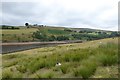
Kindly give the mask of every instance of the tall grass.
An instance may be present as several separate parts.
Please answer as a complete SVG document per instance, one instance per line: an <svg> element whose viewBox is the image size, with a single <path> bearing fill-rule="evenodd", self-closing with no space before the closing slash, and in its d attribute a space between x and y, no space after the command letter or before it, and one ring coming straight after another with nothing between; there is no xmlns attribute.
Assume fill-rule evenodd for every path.
<svg viewBox="0 0 120 80"><path fill-rule="evenodd" d="M9 69L4 69L2 72L2 78L12 78L13 74Z"/></svg>
<svg viewBox="0 0 120 80"><path fill-rule="evenodd" d="M19 58L27 55L23 54L8 54L6 55L4 57L4 54L2 58L5 59L10 59Z"/></svg>
<svg viewBox="0 0 120 80"><path fill-rule="evenodd" d="M5 67L9 67L17 64L18 63L17 59L16 62L14 59L13 61L5 62L3 62L2 66Z"/></svg>
<svg viewBox="0 0 120 80"><path fill-rule="evenodd" d="M83 78L88 78L95 73L96 69L98 65L98 63L95 57L96 56L91 56L87 59L84 60L79 64L82 65L77 68L73 69L74 76L76 77L80 77L81 76Z"/></svg>
<svg viewBox="0 0 120 80"><path fill-rule="evenodd" d="M64 52L65 53L61 55L63 56L61 56L63 61L68 62L78 62L84 59L89 58L87 57L91 54L88 52L86 52L90 49L74 49L76 50L71 50Z"/></svg>
<svg viewBox="0 0 120 80"><path fill-rule="evenodd" d="M31 71L29 72L33 73L38 70L45 67L45 61L43 60L36 60L36 59L32 61L27 65L27 68Z"/></svg>
<svg viewBox="0 0 120 80"><path fill-rule="evenodd" d="M99 46L99 49L97 49L98 51L96 55L97 58L99 62L101 62L103 66L110 66L115 64L118 63L118 53L117 49L118 51L118 46L116 44L112 43L106 43L108 44L103 44Z"/></svg>
<svg viewBox="0 0 120 80"><path fill-rule="evenodd" d="M45 74L41 77L44 78L49 78L49 79L54 77L54 73L52 72L50 72Z"/></svg>
<svg viewBox="0 0 120 80"><path fill-rule="evenodd" d="M16 66L16 68L19 72L24 73L28 70L27 69L24 65L18 65L20 66Z"/></svg>
<svg viewBox="0 0 120 80"><path fill-rule="evenodd" d="M70 66L68 64L64 64L60 66L60 68L62 72L62 73L66 74L67 73Z"/></svg>
<svg viewBox="0 0 120 80"><path fill-rule="evenodd" d="M55 51L51 54L50 55L40 56L39 54L36 56L26 56L22 57L19 55L20 56L14 55L8 56L4 56L4 59L12 59L6 63L2 65L5 67L10 67L16 65L16 68L19 73L14 76L12 76L16 73L9 71L11 70L3 70L3 77L8 78L14 77L18 77L23 76L20 74L28 74L25 72L30 72L30 74L32 74L43 68L46 69L51 69L53 70L53 74L52 72L46 73L46 71L44 75L39 75L38 78L53 78L58 73L64 73L61 75L65 75L69 73L69 72L74 74L73 75L76 77L88 78L92 76L95 72L98 66L109 66L117 64L118 60L117 47L117 45L112 43L109 43L105 44L101 44L98 48L94 48L76 49L72 49L61 51ZM55 66L57 62L60 62L61 64L61 66ZM19 58L18 60L16 59Z"/></svg>
<svg viewBox="0 0 120 80"><path fill-rule="evenodd" d="M105 54L102 54L95 56L98 57L98 61L101 62L102 65L105 66L110 66L115 64L119 61L117 61L118 56L116 56Z"/></svg>

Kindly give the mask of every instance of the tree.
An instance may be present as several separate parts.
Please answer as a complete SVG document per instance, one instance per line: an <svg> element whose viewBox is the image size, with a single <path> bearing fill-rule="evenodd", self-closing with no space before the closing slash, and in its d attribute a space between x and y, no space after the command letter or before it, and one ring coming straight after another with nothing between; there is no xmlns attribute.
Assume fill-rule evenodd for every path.
<svg viewBox="0 0 120 80"><path fill-rule="evenodd" d="M58 36L57 39L59 41L69 40L69 37L67 36Z"/></svg>
<svg viewBox="0 0 120 80"><path fill-rule="evenodd" d="M25 23L25 27L26 25L28 29L29 28L29 24L27 23Z"/></svg>
<svg viewBox="0 0 120 80"><path fill-rule="evenodd" d="M112 32L110 36L110 37L114 37L119 36L119 33L117 32Z"/></svg>

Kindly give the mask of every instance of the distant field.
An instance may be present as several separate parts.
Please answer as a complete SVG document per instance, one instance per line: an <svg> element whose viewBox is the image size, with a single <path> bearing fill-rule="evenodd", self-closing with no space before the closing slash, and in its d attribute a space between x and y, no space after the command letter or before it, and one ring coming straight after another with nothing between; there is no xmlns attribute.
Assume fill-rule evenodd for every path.
<svg viewBox="0 0 120 80"><path fill-rule="evenodd" d="M0 28L0 32L1 30L4 35L5 34L30 34L36 31L38 29L36 28L21 28L23 29L14 30L10 30L2 29L2 30Z"/></svg>
<svg viewBox="0 0 120 80"><path fill-rule="evenodd" d="M118 76L118 38L109 38L105 39L90 41L82 43L77 43L69 44L59 45L55 47L49 47L39 48L23 51L13 53L9 54L2 55L3 69L3 78L68 78L72 77L87 78L117 78ZM55 66L57 62L61 62L61 66Z"/></svg>
<svg viewBox="0 0 120 80"><path fill-rule="evenodd" d="M2 30L2 40L5 41L9 41L7 42L11 41L9 42L23 41L32 41L33 38L32 37L33 32L37 31L39 29L35 28L27 28L29 29L25 28L21 28L23 29L13 30L7 30L3 29L3 30L0 29L1 32Z"/></svg>
<svg viewBox="0 0 120 80"><path fill-rule="evenodd" d="M0 32L3 32L1 33L2 35L2 39L1 37L0 41L5 42L24 42L39 41L57 41L72 40L88 40L86 41L93 40L101 39L105 38L116 37L120 34L119 33L110 31L98 30L94 29L80 28L73 28L57 27L48 26L44 27L37 27L33 26L29 28L24 27L20 27L16 26L17 27L20 29L0 29Z"/></svg>
<svg viewBox="0 0 120 80"><path fill-rule="evenodd" d="M57 27L59 28L51 27L42 27L40 28L22 28L14 30L10 29L0 29L0 30L2 33L2 38L0 38L4 41L2 42L20 42L29 41L33 41L33 37L32 36L33 32L39 31L37 30L39 29L41 33L49 35L57 35L55 36L60 35L67 35L71 32L68 32L64 31L64 28L61 28Z"/></svg>

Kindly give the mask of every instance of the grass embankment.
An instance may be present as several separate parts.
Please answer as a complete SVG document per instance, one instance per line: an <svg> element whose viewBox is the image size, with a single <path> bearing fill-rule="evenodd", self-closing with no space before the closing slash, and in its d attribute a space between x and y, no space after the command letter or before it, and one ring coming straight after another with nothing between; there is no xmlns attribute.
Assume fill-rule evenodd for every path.
<svg viewBox="0 0 120 80"><path fill-rule="evenodd" d="M114 39L110 38L109 39L105 39L92 41L83 43L69 44L61 45L54 47L50 47L40 48L29 50L19 52L8 54L6 54L2 56L3 60L3 78L56 78L73 77L88 78L92 77L93 78L113 78L118 77L118 65L117 67L118 59L118 43L117 38ZM55 66L57 62L59 62L63 65L59 66Z"/></svg>

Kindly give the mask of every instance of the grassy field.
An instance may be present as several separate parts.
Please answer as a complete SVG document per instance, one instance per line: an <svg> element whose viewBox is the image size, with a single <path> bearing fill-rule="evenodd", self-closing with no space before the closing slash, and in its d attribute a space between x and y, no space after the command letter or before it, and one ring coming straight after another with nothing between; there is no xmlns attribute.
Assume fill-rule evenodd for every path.
<svg viewBox="0 0 120 80"><path fill-rule="evenodd" d="M2 35L2 38L0 38L0 41L7 42L27 42L36 41L40 41L40 39L38 38L40 35L38 36L37 34L37 39L35 36L35 32L39 32L37 33L39 34L46 35L48 39L47 39L48 41L50 37L51 38L50 36L56 36L54 37L62 36L66 36L66 37L70 39L68 40L77 40L75 39L87 40L89 37L89 40L93 39L95 36L101 36L97 34L99 33L95 33L101 30L87 29L81 29L83 28L78 29L80 28L76 29L72 28L58 27L50 27L46 26L48 27L39 27L33 28L19 27L21 29L0 29L0 32L3 32L1 33L0 34ZM109 33L110 36L111 32L107 31L105 31L107 35ZM85 32L83 33L79 33L79 30ZM90 33L86 33L86 31L93 31ZM81 35L75 35L73 36L75 37L71 36L74 34L81 34ZM83 37L82 35L83 34L85 34ZM79 36L82 36L82 37L79 38ZM87 34L89 35L87 38ZM90 37L91 37L93 38L90 39ZM43 41L45 41L44 39ZM85 36L86 35L86 38ZM53 40L53 37L52 38Z"/></svg>
<svg viewBox="0 0 120 80"><path fill-rule="evenodd" d="M9 30L3 29L1 30L3 34L24 34L22 33L26 34L29 34L34 32L38 29L36 28L20 28L22 29L14 30Z"/></svg>
<svg viewBox="0 0 120 80"><path fill-rule="evenodd" d="M6 78L66 78L70 77L89 78L117 78L118 76L118 44L118 38L107 38L109 39L105 39L92 41L81 43L77 43L60 45L53 47L49 47L39 48L23 51L13 53L9 54L2 55L2 58L3 76L1 77ZM57 62L61 62L61 66L55 66Z"/></svg>
<svg viewBox="0 0 120 80"><path fill-rule="evenodd" d="M38 28L19 28L21 29L14 30L10 29L12 30L2 29L0 29L0 32L2 32L1 36L2 34L2 38L0 40L2 40L8 42L13 42L20 41L18 42L27 41L32 41L33 40L32 35L34 31L35 33L38 29ZM41 28L43 27L39 28L39 29L41 32L42 33L44 33L48 35L53 35L51 34L58 35L62 35L69 34L69 33L64 31L64 28L60 28L50 27L51 28L47 27Z"/></svg>
<svg viewBox="0 0 120 80"><path fill-rule="evenodd" d="M2 38L0 38L4 41L9 41L7 42L11 41L9 42L13 41L11 42L22 41L32 41L33 38L32 37L33 32L37 31L39 29L35 28L20 28L22 29L14 30L7 30L5 29L1 30L0 28L0 30L2 33Z"/></svg>

